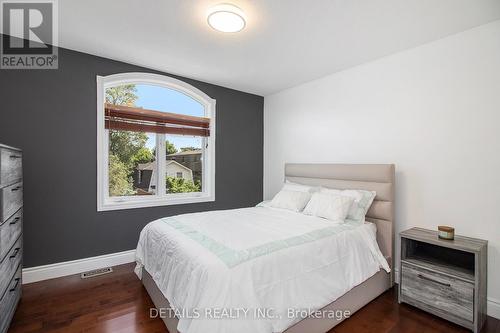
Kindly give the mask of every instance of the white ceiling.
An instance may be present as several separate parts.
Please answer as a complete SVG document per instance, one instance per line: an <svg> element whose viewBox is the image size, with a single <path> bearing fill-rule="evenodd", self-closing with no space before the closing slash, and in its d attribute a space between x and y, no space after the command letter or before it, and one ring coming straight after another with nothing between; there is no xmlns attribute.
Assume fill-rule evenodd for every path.
<svg viewBox="0 0 500 333"><path fill-rule="evenodd" d="M500 18L500 0L217 0L61 0L59 4L59 16L60 46L180 75L260 95L265 95L390 54L435 40ZM237 5L247 13L247 28L236 34L226 34L213 31L206 23L205 12L209 6L223 2L229 2Z"/></svg>

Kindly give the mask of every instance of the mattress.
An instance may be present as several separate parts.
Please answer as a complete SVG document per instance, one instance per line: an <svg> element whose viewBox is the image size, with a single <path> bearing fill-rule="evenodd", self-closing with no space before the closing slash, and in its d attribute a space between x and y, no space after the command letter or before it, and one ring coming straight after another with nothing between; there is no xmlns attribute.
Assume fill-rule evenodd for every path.
<svg viewBox="0 0 500 333"><path fill-rule="evenodd" d="M377 245L375 224L368 223L358 226L347 224L333 224L328 220L280 209L261 206L249 208L188 214L164 218L149 223L141 232L136 253L136 272L140 278L143 268L148 271L161 292L171 303L179 320L178 330L183 333L227 332L262 333L281 332L314 311L322 308L378 272L382 268L389 272L389 267Z"/></svg>

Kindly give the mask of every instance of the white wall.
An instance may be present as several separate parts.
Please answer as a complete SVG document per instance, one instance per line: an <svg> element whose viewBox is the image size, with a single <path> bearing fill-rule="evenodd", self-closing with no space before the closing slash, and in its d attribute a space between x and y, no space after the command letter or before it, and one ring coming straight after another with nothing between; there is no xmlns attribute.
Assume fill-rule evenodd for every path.
<svg viewBox="0 0 500 333"><path fill-rule="evenodd" d="M292 88L266 97L265 101L264 198L270 198L279 190L283 179L283 167L285 162L395 163L397 172L396 203L396 232L415 226L434 229L440 224L455 226L457 233L489 240L488 313L500 318L500 20L489 24Z"/></svg>

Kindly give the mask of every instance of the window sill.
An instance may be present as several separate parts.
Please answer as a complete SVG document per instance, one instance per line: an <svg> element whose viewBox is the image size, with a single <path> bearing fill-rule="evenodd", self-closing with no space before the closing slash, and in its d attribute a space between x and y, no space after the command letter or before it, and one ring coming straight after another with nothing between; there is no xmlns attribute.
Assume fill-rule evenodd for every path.
<svg viewBox="0 0 500 333"><path fill-rule="evenodd" d="M113 199L108 199L103 203L99 202L98 204L97 211L105 211L120 210L142 208L163 206L209 202L215 201L215 197L212 195L206 194L202 194L198 196L172 195L172 197L157 197L153 198L149 197L141 198L136 197Z"/></svg>

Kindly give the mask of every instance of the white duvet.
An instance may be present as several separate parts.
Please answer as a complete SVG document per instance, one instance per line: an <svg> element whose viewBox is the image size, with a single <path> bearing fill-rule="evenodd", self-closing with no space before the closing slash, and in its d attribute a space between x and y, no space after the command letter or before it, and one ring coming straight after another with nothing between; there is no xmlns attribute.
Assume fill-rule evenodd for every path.
<svg viewBox="0 0 500 333"><path fill-rule="evenodd" d="M303 318L304 313L295 310L315 311L327 305L383 268L390 270L375 241L376 228L371 222L357 227L333 224L327 220L285 210L266 207L249 208L188 214L165 218L149 223L141 232L136 254L136 272L140 278L143 267L151 274L155 283L179 314L178 330L183 333L262 333L281 332Z"/></svg>

